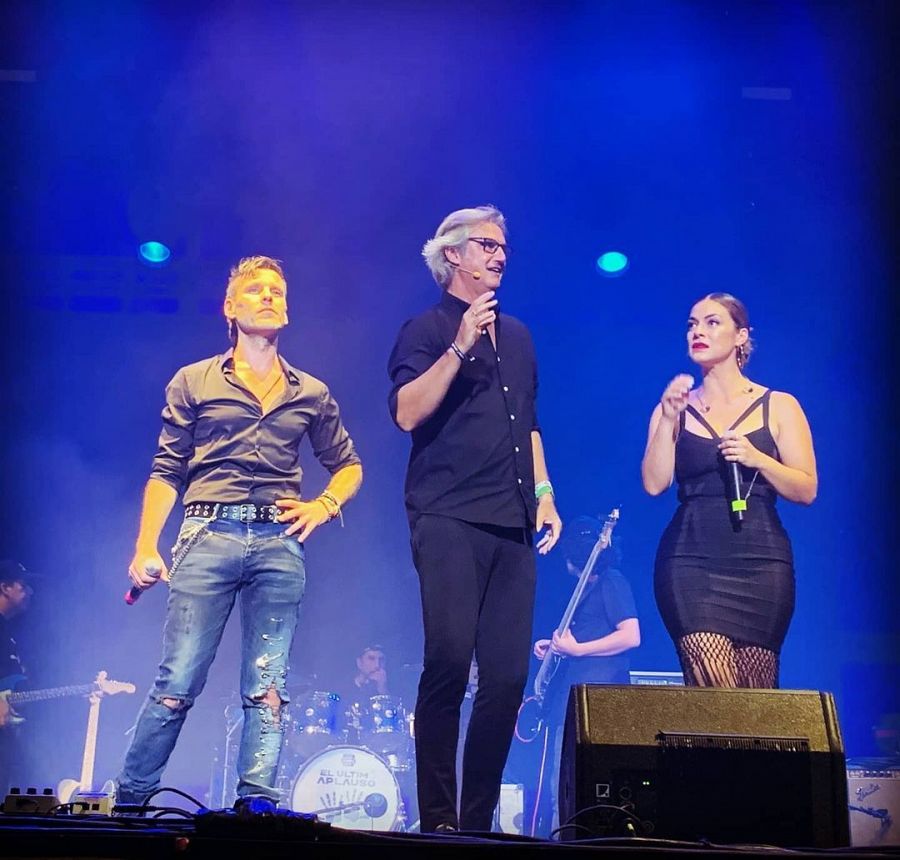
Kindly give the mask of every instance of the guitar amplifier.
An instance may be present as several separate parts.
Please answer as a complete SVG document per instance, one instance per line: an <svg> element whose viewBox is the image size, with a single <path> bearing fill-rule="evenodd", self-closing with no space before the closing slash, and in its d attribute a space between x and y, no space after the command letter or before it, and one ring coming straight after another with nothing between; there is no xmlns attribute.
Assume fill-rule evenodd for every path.
<svg viewBox="0 0 900 860"><path fill-rule="evenodd" d="M661 671L633 670L629 672L629 678L631 685L677 686L684 686L683 672Z"/></svg>
<svg viewBox="0 0 900 860"><path fill-rule="evenodd" d="M495 828L503 833L523 835L524 831L524 784L502 783L500 790L499 800L495 813Z"/></svg>
<svg viewBox="0 0 900 860"><path fill-rule="evenodd" d="M886 846L900 846L900 758L886 759L860 759L847 761L847 773L851 845L875 847Z"/></svg>

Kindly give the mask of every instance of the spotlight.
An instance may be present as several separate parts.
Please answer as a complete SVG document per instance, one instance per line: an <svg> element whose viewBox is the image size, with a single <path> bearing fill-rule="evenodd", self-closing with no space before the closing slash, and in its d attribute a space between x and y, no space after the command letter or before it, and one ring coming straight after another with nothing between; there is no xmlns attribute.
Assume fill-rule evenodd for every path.
<svg viewBox="0 0 900 860"><path fill-rule="evenodd" d="M171 256L171 251L165 244L155 241L150 241L141 244L139 247L139 254L141 261L150 266L163 266L168 262Z"/></svg>
<svg viewBox="0 0 900 860"><path fill-rule="evenodd" d="M615 251L608 251L599 256L596 263L597 268L600 274L607 277L617 277L623 275L629 266L629 259L625 254Z"/></svg>

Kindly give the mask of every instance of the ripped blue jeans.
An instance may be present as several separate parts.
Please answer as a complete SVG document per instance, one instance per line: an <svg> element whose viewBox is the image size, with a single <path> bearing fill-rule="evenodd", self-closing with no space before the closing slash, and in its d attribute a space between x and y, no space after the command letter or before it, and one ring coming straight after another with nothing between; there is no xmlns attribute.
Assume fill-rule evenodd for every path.
<svg viewBox="0 0 900 860"><path fill-rule="evenodd" d="M285 687L289 653L305 585L304 549L293 536L285 537L283 523L248 523L192 517L184 520L172 558L178 558L181 547L190 546L172 572L164 630L163 653L156 680L139 714L123 768L116 780L118 804L140 804L160 786L160 777L173 750L187 714L203 687L236 598L240 594L242 636L240 685L244 719L238 762L238 797L265 796L277 802L280 797L275 785L283 736L283 711L290 699ZM282 702L276 711L263 700L274 692Z"/></svg>

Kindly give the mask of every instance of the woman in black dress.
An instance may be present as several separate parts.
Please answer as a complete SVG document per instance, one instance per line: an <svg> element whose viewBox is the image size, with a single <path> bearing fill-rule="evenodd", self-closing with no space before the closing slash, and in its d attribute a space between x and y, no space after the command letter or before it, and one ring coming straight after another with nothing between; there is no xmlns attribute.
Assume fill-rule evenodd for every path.
<svg viewBox="0 0 900 860"><path fill-rule="evenodd" d="M688 355L700 367L703 382L695 389L693 377L682 373L669 383L651 417L642 470L643 487L653 496L666 491L676 477L680 505L660 541L655 564L655 592L661 615L675 643L687 685L777 688L780 650L794 609L794 576L791 544L774 507L778 496L809 505L817 494L817 475L811 432L802 408L792 395L772 390L750 380L743 372L753 347L746 307L729 293L711 293L694 305L687 324ZM734 495L733 463L739 464L740 496L747 504L738 514L731 505Z"/></svg>

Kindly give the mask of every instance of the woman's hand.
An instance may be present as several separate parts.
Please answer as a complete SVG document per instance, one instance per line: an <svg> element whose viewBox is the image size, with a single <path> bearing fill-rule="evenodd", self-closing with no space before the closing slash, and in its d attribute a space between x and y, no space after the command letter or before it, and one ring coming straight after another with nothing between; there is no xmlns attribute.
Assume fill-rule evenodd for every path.
<svg viewBox="0 0 900 860"><path fill-rule="evenodd" d="M694 383L693 377L687 374L680 374L672 379L662 394L660 401L663 416L670 419L676 418L687 407L690 391Z"/></svg>
<svg viewBox="0 0 900 860"><path fill-rule="evenodd" d="M760 451L744 436L733 430L728 430L723 433L718 444L718 448L727 462L736 462L743 466L753 469L761 468L765 455Z"/></svg>

